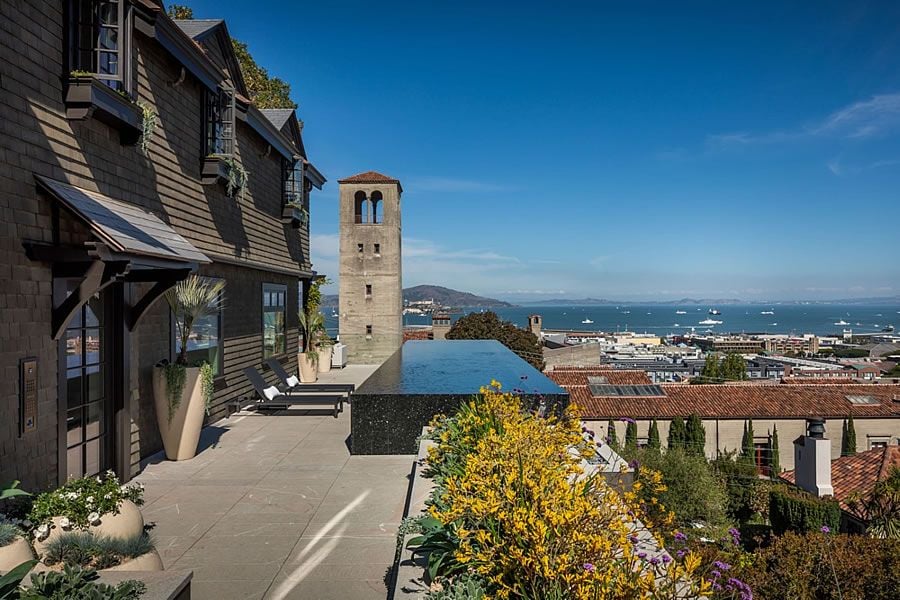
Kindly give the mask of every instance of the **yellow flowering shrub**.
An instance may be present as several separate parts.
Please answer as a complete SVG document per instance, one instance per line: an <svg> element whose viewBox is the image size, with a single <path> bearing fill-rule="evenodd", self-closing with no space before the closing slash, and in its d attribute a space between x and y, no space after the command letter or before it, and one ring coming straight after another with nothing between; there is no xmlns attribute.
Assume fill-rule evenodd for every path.
<svg viewBox="0 0 900 600"><path fill-rule="evenodd" d="M577 408L571 407L562 419L542 418L524 412L518 396L504 393L495 381L452 417L437 417L432 426L435 445L429 453L429 467L437 482L429 512L456 546L442 567L451 573L465 571L480 575L490 586L490 598L554 599L683 598L698 597L709 592L709 584L697 574L701 559L690 552L678 557L641 551L662 544L647 528L667 526L670 516L663 507L640 492L640 486L661 486L658 474L643 473L637 488L620 495L600 476L585 476L581 459L590 457L593 446L583 439Z"/></svg>

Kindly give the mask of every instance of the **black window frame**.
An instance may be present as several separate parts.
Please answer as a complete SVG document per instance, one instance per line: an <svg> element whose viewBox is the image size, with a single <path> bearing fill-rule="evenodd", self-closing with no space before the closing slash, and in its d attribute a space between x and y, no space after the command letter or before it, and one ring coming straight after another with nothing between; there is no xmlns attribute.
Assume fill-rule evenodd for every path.
<svg viewBox="0 0 900 600"><path fill-rule="evenodd" d="M81 72L89 73L94 77L116 91L132 96L133 88L132 60L133 54L133 12L131 4L128 0L67 0L67 62L69 74ZM111 25L101 22L100 15L103 6L115 6L117 22ZM103 72L101 56L115 55L116 73ZM101 33L112 31L116 42L116 48L105 48L101 43Z"/></svg>
<svg viewBox="0 0 900 600"><path fill-rule="evenodd" d="M269 283L262 283L261 304L262 312L261 327L262 349L263 359L280 356L286 354L288 345L287 340L287 285L283 284ZM282 317L282 331L281 338L283 345L279 352L277 341L278 342L279 337L276 329L272 353L267 353L266 334L266 314L277 312L271 308L278 309L279 305L268 304L271 300L271 296L267 295L273 293L280 294L283 299L280 306Z"/></svg>
<svg viewBox="0 0 900 600"><path fill-rule="evenodd" d="M218 365L213 365L214 369L214 378L219 378L224 376L224 337L223 333L224 321L224 313L225 307L223 302L219 302L220 307L217 314L218 345L217 352L217 359ZM177 342L178 338L175 314L170 310L170 361L173 361L178 352ZM216 277L210 277L204 276L203 279L213 282L222 281L224 278ZM225 294L224 289L220 291L220 298Z"/></svg>
<svg viewBox="0 0 900 600"><path fill-rule="evenodd" d="M235 121L236 117L235 92L233 88L219 87L216 91L206 90L204 94L204 145L206 156L219 156L230 157L234 156L235 142Z"/></svg>

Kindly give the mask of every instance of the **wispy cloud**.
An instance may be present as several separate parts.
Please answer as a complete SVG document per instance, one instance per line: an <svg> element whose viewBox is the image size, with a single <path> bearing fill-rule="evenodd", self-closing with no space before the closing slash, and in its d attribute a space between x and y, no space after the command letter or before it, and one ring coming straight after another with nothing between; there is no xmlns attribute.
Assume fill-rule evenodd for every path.
<svg viewBox="0 0 900 600"><path fill-rule="evenodd" d="M439 176L408 177L404 184L404 188L408 191L440 193L481 193L514 191L517 187L492 182Z"/></svg>
<svg viewBox="0 0 900 600"><path fill-rule="evenodd" d="M857 102L838 109L825 117L810 124L792 129L763 132L733 132L709 135L706 140L708 149L712 150L759 144L770 144L797 141L817 137L830 137L844 139L867 139L891 134L900 130L900 93L893 93L874 96L867 100Z"/></svg>
<svg viewBox="0 0 900 600"><path fill-rule="evenodd" d="M466 249L450 250L439 245L430 240L408 238L404 240L403 254L405 259L415 259L426 258L441 261L455 261L459 260L472 261L484 261L519 262L518 258L500 254L489 249Z"/></svg>
<svg viewBox="0 0 900 600"><path fill-rule="evenodd" d="M900 159L888 159L878 160L864 164L851 165L845 164L839 156L827 161L826 165L830 172L837 176L852 175L858 174L867 171L888 167L900 165Z"/></svg>

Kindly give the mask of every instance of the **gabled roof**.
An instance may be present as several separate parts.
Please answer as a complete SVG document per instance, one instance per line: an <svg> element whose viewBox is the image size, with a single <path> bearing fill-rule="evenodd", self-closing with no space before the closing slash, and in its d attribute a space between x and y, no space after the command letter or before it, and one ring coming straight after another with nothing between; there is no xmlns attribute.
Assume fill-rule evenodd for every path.
<svg viewBox="0 0 900 600"><path fill-rule="evenodd" d="M338 180L338 184L397 184L402 193L402 187L399 180L374 171L368 171Z"/></svg>
<svg viewBox="0 0 900 600"><path fill-rule="evenodd" d="M205 51L208 57L214 62L218 62L212 58L210 49L214 46L218 46L218 51L225 63L220 66L225 68L238 95L246 99L249 95L245 84L240 66L234 51L232 40L225 21L221 19L203 20L189 19L191 20L172 20L178 27Z"/></svg>
<svg viewBox="0 0 900 600"><path fill-rule="evenodd" d="M834 496L840 503L844 510L848 510L847 501L853 493L865 493L872 489L877 482L887 477L893 468L900 468L900 446L887 446L855 454L851 456L843 456L832 460L831 468L832 474L832 485L834 489ZM791 483L795 483L795 471L788 471L781 474L781 478Z"/></svg>
<svg viewBox="0 0 900 600"><path fill-rule="evenodd" d="M224 23L224 19L192 19L188 20L176 19L173 21L190 37L198 42L212 31L219 25Z"/></svg>
<svg viewBox="0 0 900 600"><path fill-rule="evenodd" d="M279 129L283 129L288 122L288 121L294 114L295 110L290 108L276 108L272 109L260 109L263 114Z"/></svg>

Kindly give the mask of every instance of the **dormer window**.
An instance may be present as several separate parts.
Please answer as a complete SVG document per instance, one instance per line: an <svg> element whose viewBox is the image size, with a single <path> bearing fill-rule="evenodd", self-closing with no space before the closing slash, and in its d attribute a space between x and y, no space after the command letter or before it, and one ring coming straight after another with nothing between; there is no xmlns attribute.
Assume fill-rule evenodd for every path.
<svg viewBox="0 0 900 600"><path fill-rule="evenodd" d="M304 163L302 159L292 160L293 161L284 160L282 181L283 191L283 222L291 223L297 228L307 225L308 215L308 210L306 201L308 188L304 172Z"/></svg>
<svg viewBox="0 0 900 600"><path fill-rule="evenodd" d="M235 116L235 97L234 90L220 88L215 92L206 91L206 151L207 155L231 156L234 152Z"/></svg>
<svg viewBox="0 0 900 600"><path fill-rule="evenodd" d="M70 30L69 47L69 60L70 74L89 74L115 90L127 93L132 92L130 67L131 59L130 47L131 43L131 33L129 4L124 0L70 0L69 5Z"/></svg>

